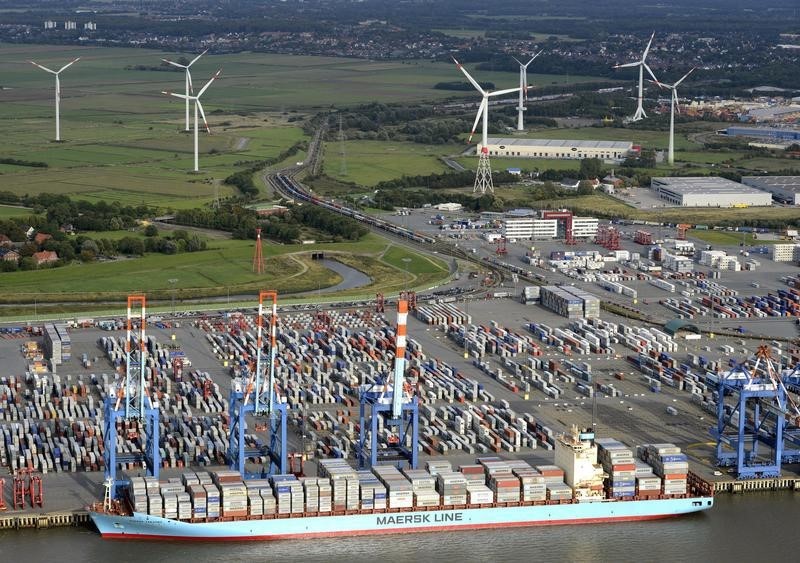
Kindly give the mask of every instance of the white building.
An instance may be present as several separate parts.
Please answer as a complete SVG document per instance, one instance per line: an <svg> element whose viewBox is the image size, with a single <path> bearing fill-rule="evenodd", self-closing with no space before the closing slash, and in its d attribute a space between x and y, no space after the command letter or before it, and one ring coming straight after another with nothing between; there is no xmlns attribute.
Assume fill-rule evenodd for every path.
<svg viewBox="0 0 800 563"><path fill-rule="evenodd" d="M44 29L56 29L57 27L57 22L50 20L46 20L44 23Z"/></svg>
<svg viewBox="0 0 800 563"><path fill-rule="evenodd" d="M677 206L696 207L735 207L768 206L772 205L772 195L764 191L720 177L654 177L651 181L651 187L657 194L659 198Z"/></svg>
<svg viewBox="0 0 800 563"><path fill-rule="evenodd" d="M783 244L776 244L770 245L770 253L769 255L772 260L778 262L791 262L800 260L800 245L792 243L785 243Z"/></svg>
<svg viewBox="0 0 800 563"><path fill-rule="evenodd" d="M462 210L463 206L459 203L448 202L446 203L442 203L435 205L435 208L440 211L453 212L458 212Z"/></svg>
<svg viewBox="0 0 800 563"><path fill-rule="evenodd" d="M757 189L763 190L772 194L774 200L792 205L800 205L800 176L770 176L760 177L746 176L742 178L742 183Z"/></svg>
<svg viewBox="0 0 800 563"><path fill-rule="evenodd" d="M573 238L594 238L597 234L599 221L597 218L589 217L578 217L576 216L572 218L572 222Z"/></svg>
<svg viewBox="0 0 800 563"><path fill-rule="evenodd" d="M65 21L64 25L64 29L67 30L74 30L78 27L77 26L76 22L72 21Z"/></svg>
<svg viewBox="0 0 800 563"><path fill-rule="evenodd" d="M633 149L633 144L629 142L611 141L577 140L536 139L516 138L491 138L487 138L487 147L490 156L527 158L570 159L597 158L607 161L623 161ZM477 149L480 153L483 147L480 142Z"/></svg>

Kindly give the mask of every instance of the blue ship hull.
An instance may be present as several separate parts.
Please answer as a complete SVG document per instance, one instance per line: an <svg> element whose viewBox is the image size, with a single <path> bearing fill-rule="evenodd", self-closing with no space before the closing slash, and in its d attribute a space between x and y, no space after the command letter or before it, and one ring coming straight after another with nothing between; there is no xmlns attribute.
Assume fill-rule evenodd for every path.
<svg viewBox="0 0 800 563"><path fill-rule="evenodd" d="M707 510L713 506L713 497L693 497L695 498L592 502L569 504L473 508L442 510L311 516L296 515L290 518L246 519L233 521L187 522L136 513L131 516L123 516L91 511L90 515L103 538L215 541L271 540L377 534L535 526L540 525L562 525L659 519Z"/></svg>

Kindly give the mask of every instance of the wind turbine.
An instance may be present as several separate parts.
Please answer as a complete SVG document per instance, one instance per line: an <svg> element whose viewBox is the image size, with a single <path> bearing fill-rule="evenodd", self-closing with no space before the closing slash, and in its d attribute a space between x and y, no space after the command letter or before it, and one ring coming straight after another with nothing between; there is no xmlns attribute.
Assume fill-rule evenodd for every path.
<svg viewBox="0 0 800 563"><path fill-rule="evenodd" d="M186 99L188 104L190 100L195 102L194 109L194 172L199 172L198 141L198 110L204 122L207 132L211 133L210 131L202 105L200 102L200 98L209 87L214 80L218 78L221 73L220 68L215 75L203 86L196 96L180 94L166 91L162 91L162 93L168 95L179 98Z"/></svg>
<svg viewBox="0 0 800 563"><path fill-rule="evenodd" d="M528 62L524 64L514 57L514 60L519 64L520 80L519 104L517 108L518 112L518 119L517 130L522 131L524 130L524 118L523 113L527 109L523 104L523 96L525 101L527 100L527 68L543 51L542 49L532 57Z"/></svg>
<svg viewBox="0 0 800 563"><path fill-rule="evenodd" d="M190 67L206 53L207 53L208 49L206 49L187 64L183 65L167 59L160 59L172 66L185 69L185 93L186 97L185 112L185 131L190 131L189 108L189 97L193 92L193 86L190 71Z"/></svg>
<svg viewBox="0 0 800 563"><path fill-rule="evenodd" d="M61 141L60 134L60 79L59 77L60 73L76 62L80 60L80 56L65 65L57 71L52 70L33 61L28 61L33 65L51 74L55 75L55 103L56 125L56 141Z"/></svg>
<svg viewBox="0 0 800 563"><path fill-rule="evenodd" d="M655 81L658 86L671 90L671 100L670 104L671 108L670 117L670 130L669 137L668 162L670 165L674 164L674 118L675 112L680 112L677 91L677 86L683 82L696 68L692 68L685 75L672 85Z"/></svg>
<svg viewBox="0 0 800 563"><path fill-rule="evenodd" d="M635 62L617 65L612 68L629 68L638 67L639 71L638 93L637 102L637 109L631 121L638 121L647 116L643 108L643 88L644 70L646 69L652 78L657 82L657 80L652 71L645 61L654 37L655 32L653 32L640 60Z"/></svg>
<svg viewBox="0 0 800 563"><path fill-rule="evenodd" d="M481 148L479 152L479 159L473 192L480 191L483 195L487 190L493 193L493 186L487 146L488 142L488 106L489 98L516 92L522 89L518 88L501 90L490 92L483 89L457 60L454 57L454 62L471 83L481 94L482 98L468 141L470 143L477 127L479 121L483 116L482 131Z"/></svg>

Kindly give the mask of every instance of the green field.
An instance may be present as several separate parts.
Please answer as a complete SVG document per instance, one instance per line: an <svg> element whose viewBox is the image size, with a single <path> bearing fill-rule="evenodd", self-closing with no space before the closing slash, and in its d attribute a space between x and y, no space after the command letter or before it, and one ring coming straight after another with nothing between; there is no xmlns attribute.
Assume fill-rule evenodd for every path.
<svg viewBox="0 0 800 563"><path fill-rule="evenodd" d="M0 219L5 219L19 217L27 217L33 214L33 210L29 208L12 206L0 205Z"/></svg>
<svg viewBox="0 0 800 563"><path fill-rule="evenodd" d="M338 180L355 182L364 186L373 186L379 182L396 178L406 175L424 175L443 172L450 169L440 160L441 156L455 153L463 149L463 145L425 145L408 142L392 142L355 140L345 142L346 175L342 175L340 146L338 142L325 143L325 170L328 175Z"/></svg>
<svg viewBox="0 0 800 563"><path fill-rule="evenodd" d="M737 246L741 244L750 245L774 244L782 241L772 240L761 240L749 233L744 233L716 230L700 230L692 229L687 232L687 235L704 241L710 244L729 246Z"/></svg>
<svg viewBox="0 0 800 563"><path fill-rule="evenodd" d="M0 303L86 302L121 299L129 292L145 292L150 298L164 299L171 295L169 279L177 279L177 296L182 299L250 292L266 288L276 288L280 293L305 291L335 285L342 280L339 275L310 259L311 248L305 245L264 245L267 272L261 276L252 272L253 241L212 239L208 241L208 251L174 255L148 254L141 258L77 264L52 269L0 273L0 281L4 290ZM312 249L334 252L346 263L352 258L352 265L374 279L369 288L399 290L403 280L404 258L409 258L408 271L412 285L432 283L449 275L444 263L393 245L375 235L367 235L362 241L354 243L330 243L314 245ZM136 234L125 230L101 234L113 239ZM389 269L394 275L387 275Z"/></svg>

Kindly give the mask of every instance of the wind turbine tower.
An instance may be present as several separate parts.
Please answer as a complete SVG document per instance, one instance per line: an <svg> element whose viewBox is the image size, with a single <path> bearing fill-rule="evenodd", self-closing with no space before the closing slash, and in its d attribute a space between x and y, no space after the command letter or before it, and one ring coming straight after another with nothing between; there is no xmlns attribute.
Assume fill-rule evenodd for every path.
<svg viewBox="0 0 800 563"><path fill-rule="evenodd" d="M80 60L80 57L78 57L68 63L57 71L52 70L33 61L28 61L33 65L51 74L55 75L55 122L56 134L55 141L61 141L60 130L60 102L61 96L59 75L71 65Z"/></svg>
<svg viewBox="0 0 800 563"><path fill-rule="evenodd" d="M167 59L163 59L161 60L175 67L185 69L185 93L186 97L185 108L185 131L190 131L190 115L189 117L190 107L189 97L193 92L193 85L190 71L190 67L206 53L209 50L207 49L187 64L183 65Z"/></svg>
<svg viewBox="0 0 800 563"><path fill-rule="evenodd" d="M201 103L200 98L209 87L215 79L217 79L221 73L221 68L203 87L196 96L179 94L166 91L161 92L164 94L179 98L186 99L187 101L191 100L195 102L194 107L194 172L199 172L199 162L198 121L198 110L201 115L208 133L210 133L210 129Z"/></svg>
<svg viewBox="0 0 800 563"><path fill-rule="evenodd" d="M473 189L473 193L480 191L481 195L487 192L494 193L488 149L487 147L488 141L488 106L489 98L517 92L522 88L517 88L501 90L490 92L483 89L457 60L453 59L457 66L468 79L473 86L481 93L482 98L468 141L470 143L477 127L479 119L483 118L482 125L482 138L480 148L478 151L479 158L475 181Z"/></svg>
<svg viewBox="0 0 800 563"><path fill-rule="evenodd" d="M519 102L517 107L518 113L518 118L517 131L524 131L524 113L527 109L524 105L524 101L527 101L527 67L544 51L540 51L524 64L514 57L514 59L519 65L520 79L519 83L520 87L519 98Z"/></svg>
<svg viewBox="0 0 800 563"><path fill-rule="evenodd" d="M677 86L681 84L696 68L693 68L672 85L656 81L655 83L661 87L671 90L671 96L670 107L671 105L670 118L669 144L668 151L668 163L673 166L674 162L674 120L675 112L680 112L677 90Z"/></svg>
<svg viewBox="0 0 800 563"><path fill-rule="evenodd" d="M639 68L639 73L637 107L635 114L631 119L633 121L638 121L647 117L647 116L643 108L643 90L644 70L646 69L655 82L658 82L649 66L645 62L652 42L654 37L655 32L653 32L640 60L630 63L622 64L614 66L615 69L620 68Z"/></svg>

